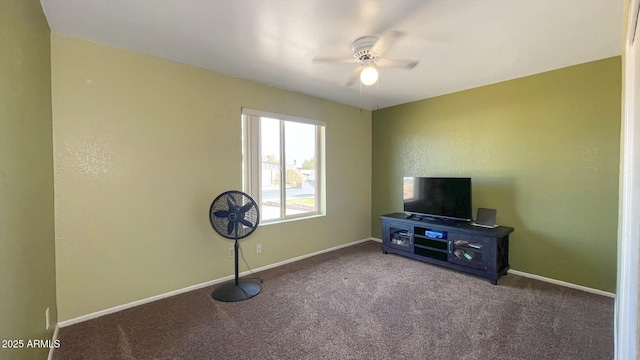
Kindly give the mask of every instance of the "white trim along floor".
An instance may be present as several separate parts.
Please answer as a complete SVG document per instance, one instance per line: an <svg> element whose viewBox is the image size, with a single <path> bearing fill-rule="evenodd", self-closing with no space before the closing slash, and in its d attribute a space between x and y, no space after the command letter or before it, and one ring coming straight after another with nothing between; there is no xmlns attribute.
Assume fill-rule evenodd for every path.
<svg viewBox="0 0 640 360"><path fill-rule="evenodd" d="M58 327L65 327L93 319L127 309L176 295L228 281L233 279L235 275L230 275L225 277L194 285L180 289L124 304L63 321L59 322L54 333L54 341L56 337ZM613 298L616 294L604 291L549 278L544 277L515 270L509 270L508 273L551 283L562 286ZM293 258L252 270L254 273L277 267L294 262L320 254L329 252L368 241L382 242L376 238L366 238L360 240L304 255ZM245 271L238 275L242 276L250 275L250 271Z"/></svg>

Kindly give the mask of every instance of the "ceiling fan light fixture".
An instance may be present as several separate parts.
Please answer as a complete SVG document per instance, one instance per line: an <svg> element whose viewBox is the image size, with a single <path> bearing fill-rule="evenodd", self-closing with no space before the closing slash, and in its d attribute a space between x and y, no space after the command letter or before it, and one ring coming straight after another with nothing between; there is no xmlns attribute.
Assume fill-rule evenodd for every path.
<svg viewBox="0 0 640 360"><path fill-rule="evenodd" d="M376 83L378 79L378 73L376 69L373 65L366 65L362 70L360 74L360 79L363 85L370 86Z"/></svg>

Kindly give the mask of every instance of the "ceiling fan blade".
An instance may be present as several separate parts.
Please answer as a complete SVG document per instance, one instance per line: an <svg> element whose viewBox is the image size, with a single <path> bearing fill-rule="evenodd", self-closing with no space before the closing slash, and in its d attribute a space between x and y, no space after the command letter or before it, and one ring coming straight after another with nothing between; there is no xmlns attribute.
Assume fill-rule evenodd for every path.
<svg viewBox="0 0 640 360"><path fill-rule="evenodd" d="M353 85L358 80L363 67L361 66L359 66L353 73L346 84L344 85L347 87L349 87Z"/></svg>
<svg viewBox="0 0 640 360"><path fill-rule="evenodd" d="M380 67L396 68L403 69L413 69L417 65L419 61L415 60L395 59L389 59L381 58L375 60L376 65Z"/></svg>
<svg viewBox="0 0 640 360"><path fill-rule="evenodd" d="M381 36L378 39L371 49L371 52L379 56L383 54L399 39L405 36L405 33L395 30L390 31L386 32Z"/></svg>
<svg viewBox="0 0 640 360"><path fill-rule="evenodd" d="M318 63L357 63L361 62L359 60L352 57L353 58L348 58L328 57L321 57L319 58L314 58L311 62Z"/></svg>

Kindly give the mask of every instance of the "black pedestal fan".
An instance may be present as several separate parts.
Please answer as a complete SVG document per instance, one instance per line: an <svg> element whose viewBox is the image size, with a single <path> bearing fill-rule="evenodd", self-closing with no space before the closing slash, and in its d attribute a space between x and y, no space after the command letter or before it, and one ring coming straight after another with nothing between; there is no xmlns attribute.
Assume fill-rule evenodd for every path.
<svg viewBox="0 0 640 360"><path fill-rule="evenodd" d="M243 192L232 190L220 194L211 204L209 215L212 226L217 233L226 238L234 240L235 268L235 280L232 282L228 282L216 287L212 294L212 298L219 301L230 302L242 301L253 297L259 294L262 289L258 281L251 279L239 279L238 268L238 257L239 249L238 240L249 236L257 227L259 223L259 208L255 201L247 194Z"/></svg>

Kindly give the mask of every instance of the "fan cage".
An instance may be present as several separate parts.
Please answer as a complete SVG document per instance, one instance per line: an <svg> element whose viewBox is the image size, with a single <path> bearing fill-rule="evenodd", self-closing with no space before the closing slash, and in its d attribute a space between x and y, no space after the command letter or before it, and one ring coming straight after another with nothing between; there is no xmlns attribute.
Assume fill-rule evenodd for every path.
<svg viewBox="0 0 640 360"><path fill-rule="evenodd" d="M240 239L248 236L255 231L259 223L259 211L257 203L247 194L239 191L229 191L219 195L213 202L210 208L210 222L215 231L220 235L228 239ZM217 216L217 212L227 212L227 216ZM242 220L248 222L251 226L243 224ZM240 210L247 205L246 212ZM232 221L231 219L235 220L236 216L240 220L236 221Z"/></svg>

